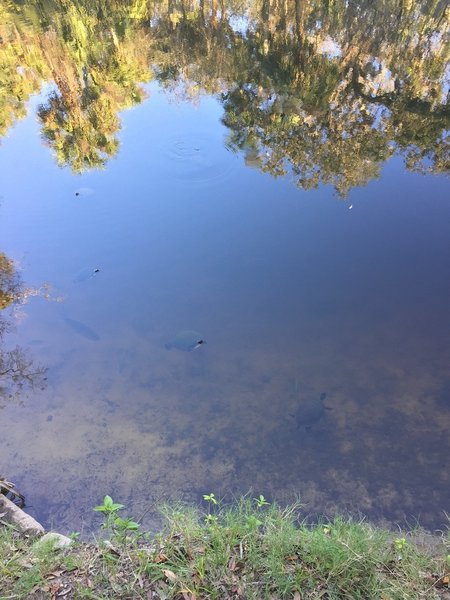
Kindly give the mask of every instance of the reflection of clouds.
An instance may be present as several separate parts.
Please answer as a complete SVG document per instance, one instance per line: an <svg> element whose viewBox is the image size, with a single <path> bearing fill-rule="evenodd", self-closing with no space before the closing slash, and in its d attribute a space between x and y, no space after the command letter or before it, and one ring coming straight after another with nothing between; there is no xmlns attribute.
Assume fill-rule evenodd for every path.
<svg viewBox="0 0 450 600"><path fill-rule="evenodd" d="M317 53L323 55L333 58L340 57L342 54L342 50L339 44L335 41L329 36L327 36L322 40L320 41L317 47Z"/></svg>
<svg viewBox="0 0 450 600"><path fill-rule="evenodd" d="M392 94L395 90L395 79L390 69L385 66L385 64L381 63L375 67L375 73L367 73L363 76L360 75L358 80L362 87L364 94L371 96L379 96L385 94ZM374 61L375 64L378 61Z"/></svg>
<svg viewBox="0 0 450 600"><path fill-rule="evenodd" d="M251 25L249 18L245 15L231 15L229 19L229 24L233 31L238 34L245 35Z"/></svg>

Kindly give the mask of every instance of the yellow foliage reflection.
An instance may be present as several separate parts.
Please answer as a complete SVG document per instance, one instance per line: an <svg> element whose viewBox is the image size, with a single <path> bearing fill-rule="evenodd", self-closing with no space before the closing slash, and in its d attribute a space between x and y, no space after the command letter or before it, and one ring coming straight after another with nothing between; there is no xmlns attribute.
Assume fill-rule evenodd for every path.
<svg viewBox="0 0 450 600"><path fill-rule="evenodd" d="M396 1L292 0L181 0L159 1L67 0L63 2L32 0L23 5L0 0L0 135L4 135L15 121L24 116L26 100L47 81L53 86L39 112L43 136L61 166L69 165L75 172L102 167L118 150L119 111L143 101L145 94L143 84L155 77L166 90L192 102L202 90L218 96L224 108L223 123L230 129L228 147L244 154L246 163L277 176L292 172L298 185L307 190L322 183L333 185L340 196L378 176L382 164L396 152L402 152L407 168L422 172L446 172L450 166L445 136L450 124L446 70L450 56L448 7L442 0Z"/></svg>

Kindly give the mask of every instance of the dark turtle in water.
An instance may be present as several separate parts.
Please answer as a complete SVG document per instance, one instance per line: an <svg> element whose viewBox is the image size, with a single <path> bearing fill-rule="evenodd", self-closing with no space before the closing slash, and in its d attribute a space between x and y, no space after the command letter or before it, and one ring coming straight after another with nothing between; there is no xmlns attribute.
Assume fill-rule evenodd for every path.
<svg viewBox="0 0 450 600"><path fill-rule="evenodd" d="M177 349L181 351L190 352L198 348L206 342L198 332L193 330L184 330L177 333L169 342L165 344L166 349L170 350L173 348Z"/></svg>
<svg viewBox="0 0 450 600"><path fill-rule="evenodd" d="M320 421L325 414L325 410L333 410L329 407L325 406L324 401L327 397L326 393L321 393L320 396L306 399L302 401L293 415L298 428L303 427L306 431L310 431L313 426Z"/></svg>
<svg viewBox="0 0 450 600"><path fill-rule="evenodd" d="M77 197L84 196L91 196L94 192L95 191L91 188L87 187L80 187L82 188L78 188L75 192L75 196Z"/></svg>
<svg viewBox="0 0 450 600"><path fill-rule="evenodd" d="M87 267L78 272L73 279L74 284L75 283L80 283L88 280L94 277L100 272L100 268Z"/></svg>

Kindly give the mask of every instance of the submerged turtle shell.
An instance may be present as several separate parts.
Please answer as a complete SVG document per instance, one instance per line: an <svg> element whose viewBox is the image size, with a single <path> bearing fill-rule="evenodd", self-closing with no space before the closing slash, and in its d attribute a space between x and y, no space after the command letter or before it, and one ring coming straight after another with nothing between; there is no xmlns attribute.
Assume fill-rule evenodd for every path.
<svg viewBox="0 0 450 600"><path fill-rule="evenodd" d="M303 427L307 430L310 430L312 426L318 422L324 415L327 408L324 404L324 401L326 397L326 393L321 393L319 397L315 397L303 400L295 412L294 416L298 427Z"/></svg>
<svg viewBox="0 0 450 600"><path fill-rule="evenodd" d="M206 343L201 334L196 331L192 330L184 330L177 333L169 342L165 344L166 349L170 350L173 348L177 349L181 351L189 352L194 350Z"/></svg>

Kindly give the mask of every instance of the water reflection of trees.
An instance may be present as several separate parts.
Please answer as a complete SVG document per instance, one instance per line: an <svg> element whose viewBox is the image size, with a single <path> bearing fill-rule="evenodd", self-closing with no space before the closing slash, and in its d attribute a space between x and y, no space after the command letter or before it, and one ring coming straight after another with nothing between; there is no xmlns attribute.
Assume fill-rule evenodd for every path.
<svg viewBox="0 0 450 600"><path fill-rule="evenodd" d="M36 386L43 387L45 380L45 368L35 365L32 359L25 350L18 346L6 349L6 340L7 334L11 329L11 323L6 317L4 312L0 312L0 409L3 402L18 395L26 387L33 389ZM23 302L29 294L29 290L24 289L21 279L18 275L13 262L4 253L0 253L0 311L4 311L18 302Z"/></svg>
<svg viewBox="0 0 450 600"><path fill-rule="evenodd" d="M61 165L69 165L76 171L102 166L117 150L118 112L144 99L143 83L155 76L163 86L185 99L193 99L203 90L217 95L224 107L223 121L230 130L228 146L243 153L247 164L277 176L291 171L300 187L311 188L322 182L332 184L343 197L352 186L364 184L378 175L382 163L396 152L403 153L407 168L421 172L442 172L449 169L449 160L444 136L449 125L448 88L445 77L449 56L449 14L445 3L439 0L361 2L323 1L241 0L171 0L167 2L84 0L59 2L34 0L23 5L0 0L0 67L3 79L0 94L0 134L4 134L10 125L24 114L24 101L45 81L53 81L54 87L39 112L44 137Z"/></svg>

